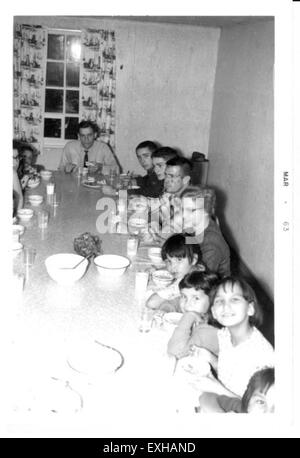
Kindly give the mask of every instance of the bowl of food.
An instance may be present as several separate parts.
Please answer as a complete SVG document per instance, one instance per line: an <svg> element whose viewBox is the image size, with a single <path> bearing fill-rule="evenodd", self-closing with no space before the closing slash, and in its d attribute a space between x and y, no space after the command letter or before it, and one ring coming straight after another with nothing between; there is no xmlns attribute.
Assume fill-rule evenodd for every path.
<svg viewBox="0 0 300 458"><path fill-rule="evenodd" d="M161 264L163 261L161 255L161 248L159 247L150 247L148 250L148 256L151 261L155 264Z"/></svg>
<svg viewBox="0 0 300 458"><path fill-rule="evenodd" d="M88 260L81 256L77 254L69 253L59 253L49 256L45 261L45 265L48 273L51 278L59 284L64 285L70 285L82 278L86 271L88 264Z"/></svg>
<svg viewBox="0 0 300 458"><path fill-rule="evenodd" d="M18 218L22 221L28 221L32 218L33 214L33 210L31 209L23 208L18 210L17 213Z"/></svg>
<svg viewBox="0 0 300 458"><path fill-rule="evenodd" d="M36 206L40 205L43 201L43 196L41 195L29 195L28 198L29 202L32 206Z"/></svg>
<svg viewBox="0 0 300 458"><path fill-rule="evenodd" d="M39 187L40 182L40 178L38 177L32 177L30 178L29 178L27 183L27 187L32 189L37 187L38 185Z"/></svg>
<svg viewBox="0 0 300 458"><path fill-rule="evenodd" d="M177 312L168 312L170 313L165 313L163 317L163 326L165 330L169 331L173 331L178 324L184 314Z"/></svg>
<svg viewBox="0 0 300 458"><path fill-rule="evenodd" d="M104 255L100 255L94 258L94 263L96 267L98 272L102 278L108 279L113 281L113 280L118 278L124 274L130 264L130 260L126 257L118 255L112 254L106 254Z"/></svg>
<svg viewBox="0 0 300 458"><path fill-rule="evenodd" d="M52 177L52 171L46 170L42 170L40 173L40 174L42 178L42 179L47 181L48 180Z"/></svg>
<svg viewBox="0 0 300 458"><path fill-rule="evenodd" d="M162 269L161 269L154 271L152 274L152 279L153 281L156 286L161 288L169 286L172 282L173 280L173 276L169 271Z"/></svg>

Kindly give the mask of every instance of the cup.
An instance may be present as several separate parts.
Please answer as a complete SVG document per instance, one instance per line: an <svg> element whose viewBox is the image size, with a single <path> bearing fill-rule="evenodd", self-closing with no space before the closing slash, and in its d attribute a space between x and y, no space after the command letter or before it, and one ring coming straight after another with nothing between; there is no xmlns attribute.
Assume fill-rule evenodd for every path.
<svg viewBox="0 0 300 458"><path fill-rule="evenodd" d="M139 300L143 299L145 295L147 288L149 276L149 272L147 271L137 271L135 277L135 297Z"/></svg>
<svg viewBox="0 0 300 458"><path fill-rule="evenodd" d="M56 207L60 205L61 201L61 193L56 190L56 192L54 192L53 197L53 206Z"/></svg>
<svg viewBox="0 0 300 458"><path fill-rule="evenodd" d="M88 168L86 167L82 167L82 176L86 176L88 173Z"/></svg>
<svg viewBox="0 0 300 458"><path fill-rule="evenodd" d="M46 228L48 226L48 222L49 216L48 212L44 210L40 211L39 211L37 215L38 221L38 227L44 229L42 228Z"/></svg>
<svg viewBox="0 0 300 458"><path fill-rule="evenodd" d="M47 191L47 195L53 195L54 191L55 185L54 183L48 183L46 187Z"/></svg>
<svg viewBox="0 0 300 458"><path fill-rule="evenodd" d="M143 307L141 311L139 326L139 331L143 333L146 333L150 331L152 326L153 316L153 312L152 310L147 308L148 307Z"/></svg>
<svg viewBox="0 0 300 458"><path fill-rule="evenodd" d="M133 237L129 237L127 241L127 255L130 257L136 256L138 248L138 238Z"/></svg>
<svg viewBox="0 0 300 458"><path fill-rule="evenodd" d="M34 263L36 255L36 250L33 248L24 248L23 253L23 262L26 267L31 267Z"/></svg>

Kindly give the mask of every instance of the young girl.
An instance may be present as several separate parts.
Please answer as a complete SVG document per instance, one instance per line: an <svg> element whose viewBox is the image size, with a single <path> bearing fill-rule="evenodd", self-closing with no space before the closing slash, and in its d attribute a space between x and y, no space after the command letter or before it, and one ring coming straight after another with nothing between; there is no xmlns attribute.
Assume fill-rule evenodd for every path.
<svg viewBox="0 0 300 458"><path fill-rule="evenodd" d="M201 254L198 244L186 244L186 236L183 234L174 234L166 240L162 247L161 254L162 259L166 261L167 269L174 277L173 283L169 286L152 294L145 305L152 309L159 309L168 312L174 311L177 312L181 312L182 310L180 306L180 292L178 286L181 279L189 272L193 269L204 271L205 267L201 262Z"/></svg>
<svg viewBox="0 0 300 458"><path fill-rule="evenodd" d="M246 391L243 396L242 400L241 407L242 412L246 413L274 413L275 409L275 373L274 368L265 368L255 373L251 378L248 384Z"/></svg>
<svg viewBox="0 0 300 458"><path fill-rule="evenodd" d="M210 300L209 299L209 295L212 289L216 284L218 280L218 276L216 274L197 271L194 271L187 274L179 283L179 289L181 294L180 305L181 309L184 313L168 344L168 351L170 353L178 358L185 356L189 353L190 349L187 343L190 339L194 329L207 324L209 319L208 313ZM205 329L207 334L211 329L214 335L215 333L215 328L207 325Z"/></svg>
<svg viewBox="0 0 300 458"><path fill-rule="evenodd" d="M255 326L262 323L262 313L260 309L254 292L247 282L237 277L225 277L212 292L210 311L213 317L222 328L218 329L199 327L195 327L190 336L186 332L186 340L181 345L181 351L188 352L191 343L210 350L210 363L217 372L218 380L213 378L205 377L199 382L199 391L215 393L241 397L246 389L248 381L253 373L266 366L270 367L274 366L274 349ZM177 348L172 345L172 337L169 346L169 352L179 357Z"/></svg>
<svg viewBox="0 0 300 458"><path fill-rule="evenodd" d="M242 399L236 397L234 398L223 395L217 395L214 393L205 393L199 397L200 407L198 411L208 413L214 413L218 412L223 413L231 412L240 413L253 413L257 414L264 413L274 413L275 409L275 400L274 396L275 392L275 381L274 368L265 368L254 373L249 381L247 388L242 398Z"/></svg>

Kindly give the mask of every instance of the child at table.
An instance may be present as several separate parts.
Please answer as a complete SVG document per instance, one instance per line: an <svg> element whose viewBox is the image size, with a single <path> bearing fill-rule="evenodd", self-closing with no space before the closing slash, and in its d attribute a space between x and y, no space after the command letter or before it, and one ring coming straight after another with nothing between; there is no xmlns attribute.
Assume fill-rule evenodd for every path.
<svg viewBox="0 0 300 458"><path fill-rule="evenodd" d="M168 352L178 358L189 355L190 348L187 344L195 326L196 327L205 325L206 332L207 334L211 328L213 335L215 334L215 328L207 324L210 320L209 312L210 300L210 294L213 288L217 283L219 277L217 274L198 271L192 271L185 276L180 282L178 286L181 294L180 303L180 308L184 313L168 344ZM190 346L194 345L193 341Z"/></svg>
<svg viewBox="0 0 300 458"><path fill-rule="evenodd" d="M255 372L250 379L246 390L242 398L235 397L235 398L223 395L218 395L214 393L205 393L199 397L199 401L200 405L198 410L202 413L226 413L230 412L241 413L253 413L257 414L264 413L274 413L275 409L275 401L274 397L275 391L275 371L273 367L268 367Z"/></svg>
<svg viewBox="0 0 300 458"><path fill-rule="evenodd" d="M262 313L253 290L245 280L239 277L224 277L212 291L210 311L213 317L222 328L191 327L196 319L191 319L186 325L186 334L181 336L181 340L175 339L173 334L168 346L169 353L181 357L188 353L191 345L196 345L204 348L205 357L209 353L209 361L216 371L218 378L210 377L203 377L198 382L199 390L203 392L210 392L227 395L233 397L242 397L252 374L261 368L274 366L274 351L271 345L256 327L262 324Z"/></svg>
<svg viewBox="0 0 300 458"><path fill-rule="evenodd" d="M196 270L205 271L206 269L201 260L201 253L198 244L188 244L185 234L174 234L166 240L161 250L161 257L166 263L167 270L174 275L174 280L171 285L152 294L146 302L146 306L152 309L158 309L167 312L182 312L180 304L180 293L178 285L181 280L186 274L192 270Z"/></svg>

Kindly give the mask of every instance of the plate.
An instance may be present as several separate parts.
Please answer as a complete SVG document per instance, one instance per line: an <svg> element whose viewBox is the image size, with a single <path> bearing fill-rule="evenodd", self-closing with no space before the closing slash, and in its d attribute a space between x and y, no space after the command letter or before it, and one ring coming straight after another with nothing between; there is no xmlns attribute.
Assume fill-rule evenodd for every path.
<svg viewBox="0 0 300 458"><path fill-rule="evenodd" d="M97 183L98 182L91 182L86 181L82 182L82 185L88 188L96 189L100 189L102 185Z"/></svg>
<svg viewBox="0 0 300 458"><path fill-rule="evenodd" d="M27 184L27 187L31 189L36 188L38 185L39 187L40 181L41 180L38 180L34 181L30 182L30 180Z"/></svg>
<svg viewBox="0 0 300 458"><path fill-rule="evenodd" d="M114 374L124 365L124 358L120 351L110 346L96 340L91 342L74 346L71 350L67 359L67 363L72 370L93 379L98 379L105 375Z"/></svg>

